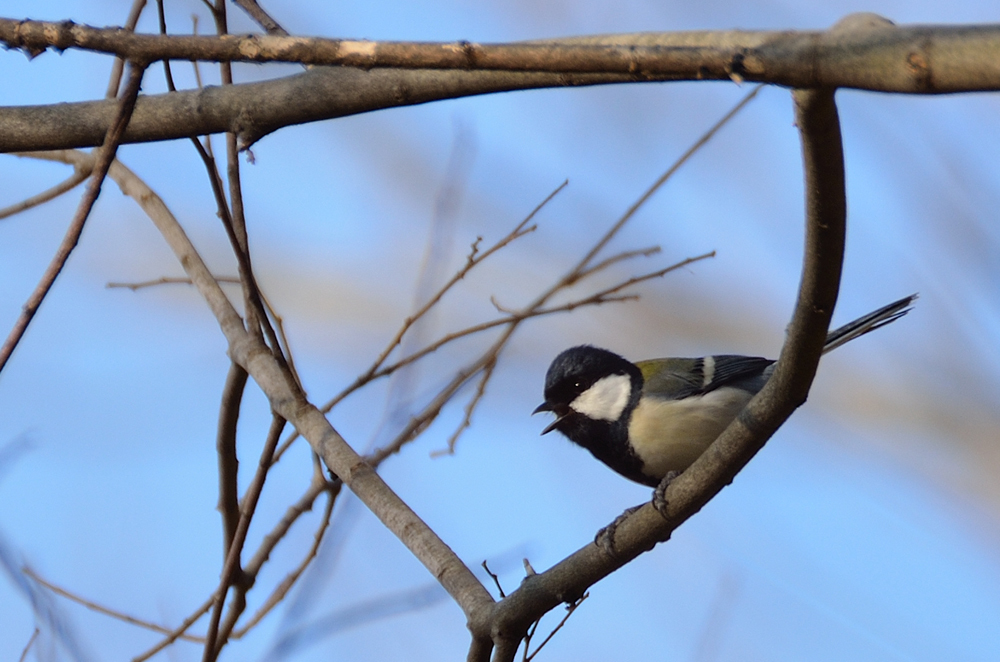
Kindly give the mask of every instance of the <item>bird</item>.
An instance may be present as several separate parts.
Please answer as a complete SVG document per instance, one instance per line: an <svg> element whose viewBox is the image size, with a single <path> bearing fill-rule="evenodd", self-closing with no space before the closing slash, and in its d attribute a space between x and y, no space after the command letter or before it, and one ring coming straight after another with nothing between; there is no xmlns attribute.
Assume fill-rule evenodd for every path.
<svg viewBox="0 0 1000 662"><path fill-rule="evenodd" d="M687 469L715 440L772 375L776 361L762 357L735 355L718 355L699 358L665 358L631 362L611 351L588 345L571 347L557 355L546 372L543 403L532 413L550 412L557 417L541 432L542 436L556 429L620 475L635 482L664 489L662 484ZM900 299L828 333L823 354L908 314L917 294Z"/></svg>

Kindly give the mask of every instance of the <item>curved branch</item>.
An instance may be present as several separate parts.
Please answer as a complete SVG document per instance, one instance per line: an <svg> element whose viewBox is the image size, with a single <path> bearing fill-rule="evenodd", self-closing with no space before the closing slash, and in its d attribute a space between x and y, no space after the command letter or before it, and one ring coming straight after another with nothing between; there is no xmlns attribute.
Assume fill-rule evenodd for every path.
<svg viewBox="0 0 1000 662"><path fill-rule="evenodd" d="M6 218L40 205L45 203L71 190L84 181L91 175L89 170L77 169L70 177L47 190L9 206L0 209L0 219Z"/></svg>
<svg viewBox="0 0 1000 662"><path fill-rule="evenodd" d="M282 127L387 108L503 91L616 83L676 80L747 80L798 88L843 87L889 92L926 94L1000 90L1000 25L966 26L897 26L873 14L856 14L826 32L734 31L630 34L493 45L368 42L263 35L215 37L141 35L68 24L0 20L0 43L36 54L48 47L77 47L119 54L141 53L150 58L261 60L353 65L364 68L322 67L277 80L142 97L123 140L127 143L164 140L223 132L236 133L243 147ZM114 102L96 102L0 108L0 152L86 147L100 144L114 113Z"/></svg>
<svg viewBox="0 0 1000 662"><path fill-rule="evenodd" d="M588 587L662 541L733 480L738 473L800 404L805 400L814 377L837 296L842 263L846 222L846 204L842 147L833 89L795 91L797 122L802 138L807 191L806 198L807 229L804 263L797 304L788 335L772 378L709 449L667 488L667 517L663 518L650 503L637 510L617 527L613 542L613 553L609 555L601 546L590 544L542 574L529 576L516 591L495 605L492 623L493 639L497 647L495 661L512 660L516 645L533 621L559 604L580 598Z"/></svg>

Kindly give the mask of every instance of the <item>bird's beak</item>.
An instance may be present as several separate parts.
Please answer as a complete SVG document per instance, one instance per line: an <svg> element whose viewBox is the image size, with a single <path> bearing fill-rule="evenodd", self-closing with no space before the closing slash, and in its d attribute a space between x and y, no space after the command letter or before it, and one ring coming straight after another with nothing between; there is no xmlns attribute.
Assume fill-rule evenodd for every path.
<svg viewBox="0 0 1000 662"><path fill-rule="evenodd" d="M533 411L532 415L542 412L551 412L556 414L556 419L545 428L540 435L545 435L555 429L560 422L573 411L567 406L563 405L553 405L545 401Z"/></svg>

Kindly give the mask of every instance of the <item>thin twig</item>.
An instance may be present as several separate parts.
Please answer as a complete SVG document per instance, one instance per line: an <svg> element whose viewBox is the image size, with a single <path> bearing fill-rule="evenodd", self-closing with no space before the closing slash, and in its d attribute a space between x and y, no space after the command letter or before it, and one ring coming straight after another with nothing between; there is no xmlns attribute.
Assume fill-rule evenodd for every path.
<svg viewBox="0 0 1000 662"><path fill-rule="evenodd" d="M145 288L167 284L181 284L192 285L191 279L186 277L162 277L154 280L135 282L110 282L106 284L106 288L112 289L117 288L126 288L133 291ZM237 277L225 276L219 276L215 279L221 283L227 283L238 284L242 281Z"/></svg>
<svg viewBox="0 0 1000 662"><path fill-rule="evenodd" d="M491 357L486 363L482 369L482 373L475 393L466 405L464 412L463 419L457 428L448 439L447 445L446 449L432 452L431 457L454 454L454 450L458 440L464 431L471 426L472 418L473 413L485 394L486 386L493 374L496 365L496 361L495 357Z"/></svg>
<svg viewBox="0 0 1000 662"><path fill-rule="evenodd" d="M629 260L635 257L648 257L660 253L662 249L658 246L648 247L649 248L626 251L612 256L588 268L581 271L579 275L581 279L606 268L616 263Z"/></svg>
<svg viewBox="0 0 1000 662"><path fill-rule="evenodd" d="M23 567L22 572L42 586L61 596L66 598L89 609L127 623L163 634L171 634L171 630L158 624L131 616L122 612L104 606L73 593L48 581L41 577L32 569L28 567ZM203 643L205 638L191 635L179 635L180 639L197 643Z"/></svg>
<svg viewBox="0 0 1000 662"><path fill-rule="evenodd" d="M690 147L637 199L605 235L584 257L570 273L572 279L567 285L583 276L589 263L648 200L696 153L710 140L763 89L764 85L758 85L707 131Z"/></svg>
<svg viewBox="0 0 1000 662"><path fill-rule="evenodd" d="M240 562L241 554L252 519L270 467L275 449L286 421L283 417L275 414L259 461L257 470L241 502L239 523L225 562L206 638L205 652L203 659L207 662L215 659L227 641L228 635L245 606L245 589ZM234 595L225 623L220 627L221 616L226 594L231 586L235 588Z"/></svg>
<svg viewBox="0 0 1000 662"><path fill-rule="evenodd" d="M258 293L269 317L274 321L274 325L279 341L279 346L282 352L288 367L296 382L301 386L301 381L298 374L289 342L285 332L283 318L277 311L258 284Z"/></svg>
<svg viewBox="0 0 1000 662"><path fill-rule="evenodd" d="M198 60L191 60L197 88L200 91L204 88L200 70L200 64ZM214 156L210 134L204 136L204 142L203 149L214 164ZM191 14L192 24L192 34L198 35L198 28L199 18L197 14Z"/></svg>
<svg viewBox="0 0 1000 662"><path fill-rule="evenodd" d="M365 375L371 375L375 373L393 350L399 345L407 331L432 308L436 305L453 286L460 281L475 267L492 255L514 241L534 231L538 226L526 226L537 214L540 210L568 185L568 179L555 189L540 203L512 230L508 234L484 251L480 252L479 247L481 236L472 244L464 266L447 282L419 309L412 315L408 317L384 350L376 359Z"/></svg>
<svg viewBox="0 0 1000 662"><path fill-rule="evenodd" d="M215 595L213 594L202 604L200 608L190 615L175 629L169 632L166 638L161 641L145 652L133 658L132 662L144 662L179 639L186 636L185 633L192 625L210 610L215 601ZM203 642L205 638L200 638Z"/></svg>
<svg viewBox="0 0 1000 662"><path fill-rule="evenodd" d="M484 560L481 565L487 573L492 579L498 590L498 593L501 599L506 597L505 593L499 581L498 576L489 569L488 564L486 560Z"/></svg>
<svg viewBox="0 0 1000 662"><path fill-rule="evenodd" d="M405 320L401 327L367 370L359 375L352 383L319 408L324 413L329 412L341 401L349 395L374 379L387 375L407 363L398 363L388 372L378 372L380 368L391 353L401 342L407 331L440 300L452 287L466 276L470 270L498 251L517 239L535 230L536 226L528 226L532 219L560 192L569 184L567 179L557 187L505 236L484 251L479 250L481 238L477 238L472 244L464 266L447 282L420 308ZM275 463L299 436L297 429L276 450Z"/></svg>
<svg viewBox="0 0 1000 662"><path fill-rule="evenodd" d="M108 86L106 91L105 98L112 99L118 95L121 78L124 68L124 64L125 58L118 56L114 58ZM126 32L134 32L142 11L146 4L146 0L134 0L123 28Z"/></svg>
<svg viewBox="0 0 1000 662"><path fill-rule="evenodd" d="M274 35L287 36L289 33L283 28L254 0L233 0L234 3L242 9L270 35Z"/></svg>
<svg viewBox="0 0 1000 662"><path fill-rule="evenodd" d="M140 88L142 78L146 67L146 63L130 63L128 81L117 108L114 120L110 125L102 147L98 150L91 177L65 236L43 276L23 307L22 312L0 350L0 373L2 371L14 350L78 242L86 222L101 190L102 184L113 161L126 127L131 117Z"/></svg>
<svg viewBox="0 0 1000 662"><path fill-rule="evenodd" d="M528 651L528 640L525 641L525 662L530 662L535 656L554 636L565 624L582 602L589 597L589 591L577 600L567 606L567 612L560 622L544 640L539 645L529 656ZM536 624L540 622L536 620Z"/></svg>
<svg viewBox="0 0 1000 662"><path fill-rule="evenodd" d="M0 209L0 220L40 205L53 199L71 190L85 180L91 174L89 170L81 169L76 169L70 177L56 185L44 191L10 206Z"/></svg>
<svg viewBox="0 0 1000 662"><path fill-rule="evenodd" d="M342 485L340 481L326 483L322 489L328 493L328 499L318 528L314 535L314 542L298 566L283 579L273 590L271 594L249 620L240 629L234 629L231 638L238 639L242 637L255 626L277 605L281 602L316 556L328 527L337 495ZM256 557L247 563L248 573L255 566L259 567ZM308 509L303 507L295 516L296 518ZM282 536L276 536L272 533L275 543ZM257 555L262 555L264 548L263 544ZM305 502L305 497L294 507ZM309 508L313 505L310 501Z"/></svg>
<svg viewBox="0 0 1000 662"><path fill-rule="evenodd" d="M23 650L19 658L19 662L25 662L30 649L33 644L39 635L41 631L36 627L33 632Z"/></svg>
<svg viewBox="0 0 1000 662"><path fill-rule="evenodd" d="M223 531L223 560L225 560L234 541L240 518L238 483L239 463L237 449L237 431L240 412L248 376L247 372L235 362L231 362L223 389L219 412L218 428L216 438L216 449L219 478L218 509L221 515Z"/></svg>
<svg viewBox="0 0 1000 662"><path fill-rule="evenodd" d="M662 269L628 279L597 293L563 304L546 308L537 308L533 310L514 311L505 317L481 323L447 335L418 351L401 359L397 362L386 366L372 375L371 379L383 377L408 364L436 351L446 344L460 338L511 323L554 313L571 311L581 306L635 299L634 295L624 297L612 298L610 296L632 285L660 277L670 272L690 265L695 262L715 256L715 251L686 259ZM595 268L590 268L588 275L595 273Z"/></svg>
<svg viewBox="0 0 1000 662"><path fill-rule="evenodd" d="M161 35L167 35L167 30L165 14L164 0L156 0L159 30ZM171 92L176 92L176 88L173 79L169 60L163 60L164 73L167 89ZM197 140L197 138L192 139Z"/></svg>

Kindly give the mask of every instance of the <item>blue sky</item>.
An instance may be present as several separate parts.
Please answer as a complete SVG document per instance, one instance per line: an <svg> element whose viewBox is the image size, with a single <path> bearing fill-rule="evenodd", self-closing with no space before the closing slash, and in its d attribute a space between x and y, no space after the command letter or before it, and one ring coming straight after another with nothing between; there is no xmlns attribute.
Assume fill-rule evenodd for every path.
<svg viewBox="0 0 1000 662"><path fill-rule="evenodd" d="M998 109L996 94L922 98L840 91L851 225L837 324L917 290L922 295L910 316L825 358L809 401L725 491L664 544L600 583L539 659L816 660L991 660L1000 655L1000 488L1000 370ZM491 296L516 307L561 274L677 157L748 90L729 83L684 83L511 93L386 111L279 131L257 143L243 179L256 267L265 291L283 315L305 386L320 402L363 370L409 313L435 203L458 135L471 162L442 273L459 267L474 237L497 240L565 178L571 184L538 218L540 228L467 277L425 329L430 338L492 316ZM0 534L6 549L48 579L100 603L161 623L175 624L204 600L216 583L221 561L214 442L218 403L227 368L223 338L202 300L181 285L134 292L105 289L105 283L181 275L175 259L136 205L108 184L76 251L0 380L0 447L19 449L0 469ZM385 480L473 567L488 558L506 588L518 585L522 555L543 570L579 548L625 508L649 498L649 489L626 482L558 435L538 436L545 422L528 415L540 400L545 367L559 349L587 341L635 358L718 353L777 355L796 292L802 239L802 174L789 92L768 88L643 209L611 246L614 251L660 244L663 254L606 274L602 284L715 249L717 257L639 287L641 301L539 320L518 330L456 455L432 459L461 419L466 392L422 438L383 466ZM368 2L265 5L292 33L377 39L502 41L593 33L691 29L823 29L854 10L874 11L903 24L995 21L995 7L982 2L932 3L603 3L562 1L526 3ZM344 502L335 519L344 541L326 548L308 587L227 653L228 659L440 659L464 656L468 641L461 614L408 552L363 509ZM123 147L119 157L163 197L215 270L235 272L200 163L187 141ZM10 326L58 242L76 205L77 192L0 224L0 322ZM18 52L0 52L4 104L52 103L102 97L110 64L104 57L69 51L28 60ZM154 643L155 636L54 598L89 660L129 659ZM250 546L304 489L312 469L301 441L268 480ZM5 2L3 16L120 24L130 3ZM330 419L357 449L368 444L385 412L385 383L345 400ZM44 189L69 174L64 166L1 156L0 207ZM0 659L16 659L35 626L31 609L11 581L0 581ZM242 485L247 483L270 419L263 396L251 385L241 419ZM294 528L258 582L265 593L307 549L317 522L315 513ZM446 379L449 366L483 346L477 339L434 357L414 373L417 403ZM274 643L311 623L327 623L328 634L279 657ZM200 2L167 3L171 28L188 31L192 12L210 24ZM296 69L239 66L237 81L290 73ZM168 654L172 660L200 659L198 647L180 642ZM72 659L46 635L39 659ZM154 67L144 82L144 93L163 91L162 73ZM174 66L178 86L194 85L188 66ZM252 29L234 8L234 31ZM156 29L149 9L139 30Z"/></svg>

